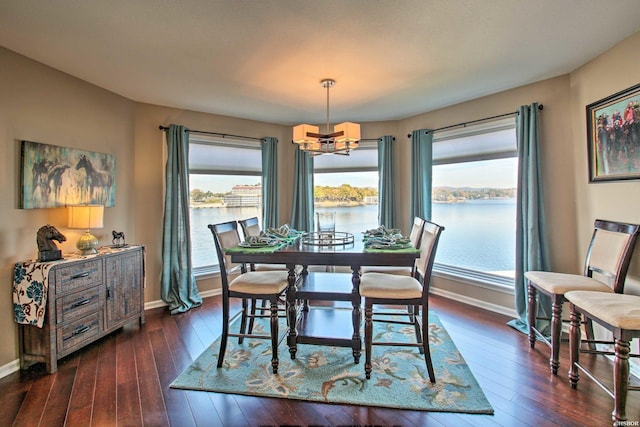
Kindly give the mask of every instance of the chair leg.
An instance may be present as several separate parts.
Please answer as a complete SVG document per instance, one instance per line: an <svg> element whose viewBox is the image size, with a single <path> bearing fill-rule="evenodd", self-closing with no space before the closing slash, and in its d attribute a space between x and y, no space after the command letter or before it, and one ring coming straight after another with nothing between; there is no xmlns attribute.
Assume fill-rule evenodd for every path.
<svg viewBox="0 0 640 427"><path fill-rule="evenodd" d="M255 319L256 311L256 305L259 301L252 297L251 302L251 310L248 312L250 313L249 318L249 331L246 333L250 333L249 334L253 332L253 324L255 323L256 317ZM264 300L260 300L260 308L259 310L261 315L263 312L264 304Z"/></svg>
<svg viewBox="0 0 640 427"><path fill-rule="evenodd" d="M559 364L560 341L562 332L562 310L563 298L560 296L555 296L552 306L552 323L551 350L550 367L553 374L557 375Z"/></svg>
<svg viewBox="0 0 640 427"><path fill-rule="evenodd" d="M590 341L588 344L590 350L595 351L596 349L596 344L592 341L595 340L595 336L593 328L593 323L591 319L587 318L585 322L585 332L586 338Z"/></svg>
<svg viewBox="0 0 640 427"><path fill-rule="evenodd" d="M271 334L272 356L272 362L271 360L273 374L277 374L278 370L279 361L278 356L278 336L279 338L278 329L278 297L270 299L270 324Z"/></svg>
<svg viewBox="0 0 640 427"><path fill-rule="evenodd" d="M626 413L626 404L628 387L629 373L629 360L630 342L622 339L615 339L615 346L614 379L614 409L612 415L612 421L623 421L627 420Z"/></svg>
<svg viewBox="0 0 640 427"><path fill-rule="evenodd" d="M373 313L372 306L372 302L368 299L365 298L365 324L364 328L365 340L365 375L368 380L371 376L372 366L371 361L373 324L372 317Z"/></svg>
<svg viewBox="0 0 640 427"><path fill-rule="evenodd" d="M420 305L415 305L411 307L413 311L411 318L414 328L416 336L416 341L419 345L423 343L423 338L422 329L420 324L417 320L417 316L420 316ZM419 352L424 355L424 350L423 346L419 346Z"/></svg>
<svg viewBox="0 0 640 427"><path fill-rule="evenodd" d="M581 314L576 312L572 309L570 317L570 331L569 335L570 347L570 355L569 378L571 387L576 389L579 378L579 370L576 365L579 361L581 334Z"/></svg>
<svg viewBox="0 0 640 427"><path fill-rule="evenodd" d="M242 298L242 310L241 317L240 330L240 334L245 334L246 332L247 320L247 309L248 303L246 298ZM244 337L240 336L238 339L238 343L242 345ZM252 300L252 307L254 307L253 301L255 300Z"/></svg>
<svg viewBox="0 0 640 427"><path fill-rule="evenodd" d="M535 348L535 343L537 338L534 329L536 324L537 310L537 289L528 281L528 308L527 313L528 315L529 333L528 335L530 348Z"/></svg>
<svg viewBox="0 0 640 427"><path fill-rule="evenodd" d="M423 308L422 313L422 334L424 339L422 343L422 347L424 351L424 355L429 377L432 384L436 382L434 370L430 353L429 338L429 334L428 329L429 325L428 320L428 310L425 308Z"/></svg>
<svg viewBox="0 0 640 427"><path fill-rule="evenodd" d="M223 295L223 301L222 314L223 312L222 321L222 332L220 345L218 359L217 368L222 367L225 354L226 350L227 343L229 330L229 302L227 296Z"/></svg>

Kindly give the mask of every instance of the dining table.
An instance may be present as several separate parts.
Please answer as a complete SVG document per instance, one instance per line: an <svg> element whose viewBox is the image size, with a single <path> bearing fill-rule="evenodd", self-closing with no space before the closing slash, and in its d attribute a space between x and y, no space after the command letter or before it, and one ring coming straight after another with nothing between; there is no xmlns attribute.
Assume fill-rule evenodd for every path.
<svg viewBox="0 0 640 427"><path fill-rule="evenodd" d="M335 232L329 238L312 233L305 233L273 246L254 248L237 247L226 251L231 257L231 262L243 264L285 264L288 271L286 297L288 331L287 342L291 358L295 360L298 344L307 344L351 347L355 364L359 363L362 347L360 331L361 319L361 297L359 292L361 267L366 266L412 267L420 254L420 250L412 247L399 249L371 248L364 247L363 232ZM308 310L306 300L333 301L347 301L351 303L351 310ZM309 266L330 266L322 273L318 274L309 272ZM350 267L350 273L332 272L334 266ZM351 328L344 328L349 322L345 316L350 317ZM326 335L327 330L332 331L331 336Z"/></svg>

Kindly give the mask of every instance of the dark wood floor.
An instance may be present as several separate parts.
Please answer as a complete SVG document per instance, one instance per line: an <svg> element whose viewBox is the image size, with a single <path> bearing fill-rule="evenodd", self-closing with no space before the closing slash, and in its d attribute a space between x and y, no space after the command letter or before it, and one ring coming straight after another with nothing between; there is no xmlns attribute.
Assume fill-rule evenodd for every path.
<svg viewBox="0 0 640 427"><path fill-rule="evenodd" d="M39 364L24 372L17 372L0 380L0 425L29 426L218 426L278 426L282 425L355 426L601 426L611 425L612 399L588 379L583 377L577 390L570 388L567 377L568 344L563 344L560 376L550 375L548 367L548 348L541 344L531 351L525 336L506 326L506 317L434 296L430 308L437 313L473 372L495 410L495 415L474 415L397 410L343 405L320 404L274 399L169 389L169 385L220 333L220 297L207 298L202 306L185 314L171 316L163 308L147 311L145 326L131 325L62 360L56 374L46 375ZM630 393L628 404L628 420L640 420L640 405L636 395ZM599 359L596 369L609 369L608 362Z"/></svg>

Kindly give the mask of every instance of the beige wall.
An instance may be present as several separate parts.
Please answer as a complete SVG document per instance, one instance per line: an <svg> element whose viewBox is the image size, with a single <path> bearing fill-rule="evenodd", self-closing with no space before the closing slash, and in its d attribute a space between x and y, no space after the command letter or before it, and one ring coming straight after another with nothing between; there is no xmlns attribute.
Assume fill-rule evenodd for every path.
<svg viewBox="0 0 640 427"><path fill-rule="evenodd" d="M610 219L635 223L640 223L640 183L635 181L600 182L588 184L588 160L586 137L586 106L592 103L639 83L640 79L637 71L640 46L640 32L638 32L592 61L571 73L570 87L571 101L569 112L573 143L573 156L576 160L573 178L576 184L576 204L579 208L579 214L576 218L576 226L579 231L576 242L581 259L584 259L590 238L589 232L595 218ZM636 277L640 276L640 244L637 244L631 263L629 274Z"/></svg>
<svg viewBox="0 0 640 427"><path fill-rule="evenodd" d="M0 295L0 317L4 326L0 331L0 369L11 369L18 355L16 327L13 322L10 287L13 263L36 256L35 233L46 222L59 227L69 240L61 246L63 252L73 251L77 233L65 228L64 209L19 210L19 143L22 139L113 154L117 160L117 205L105 211L105 227L93 233L105 243L112 229L125 230L127 241L146 245L148 249L146 303L160 300L160 259L162 228L164 139L157 126L178 123L193 129L259 137L274 136L280 140L279 150L280 218L284 223L290 218L294 148L290 142L290 127L253 121L136 103L4 49L0 48L0 133L2 139L0 211L2 219L0 223L0 269L7 291ZM363 124L363 138L375 138L387 134L396 136L399 216L403 230L409 229L408 197L409 183L410 142L406 135L417 128L435 128L514 111L518 106L538 102L545 106L540 118L546 206L551 245L552 267L558 271L579 272L593 221L597 216L639 223L638 182L587 184L585 105L634 84L633 59L640 46L640 32L569 75L518 88L403 120ZM439 278L433 284L438 290L508 308L514 305L510 295ZM214 279L199 281L202 292L219 287ZM636 253L631 270L640 273L640 259Z"/></svg>
<svg viewBox="0 0 640 427"><path fill-rule="evenodd" d="M14 262L37 258L36 231L49 222L68 238L60 247L63 252L76 251L75 244L79 235L78 231L66 229L66 213L64 208L19 210L20 141L24 140L112 154L116 157L116 206L105 210L104 229L92 231L102 242L111 242L110 234L113 229L125 231L128 241L137 241L135 223L129 219L135 215L134 196L128 184L133 181L134 102L50 68L0 47L0 133L2 154L0 158L0 274L3 291L0 296L0 367L17 359L17 328L13 321L13 312L11 287Z"/></svg>

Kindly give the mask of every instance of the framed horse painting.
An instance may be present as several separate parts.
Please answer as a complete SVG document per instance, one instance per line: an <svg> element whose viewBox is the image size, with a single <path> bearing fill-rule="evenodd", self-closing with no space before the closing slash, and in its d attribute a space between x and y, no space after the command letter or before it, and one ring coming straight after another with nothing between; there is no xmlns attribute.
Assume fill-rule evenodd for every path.
<svg viewBox="0 0 640 427"><path fill-rule="evenodd" d="M635 179L640 179L640 84L638 84L587 106L587 137L588 141L590 182Z"/></svg>
<svg viewBox="0 0 640 427"><path fill-rule="evenodd" d="M115 178L116 169L115 156L108 154L93 152L27 141L22 141L21 152L21 188L20 207L26 209L60 207L83 204L99 204L108 207L115 206L116 183Z"/></svg>

